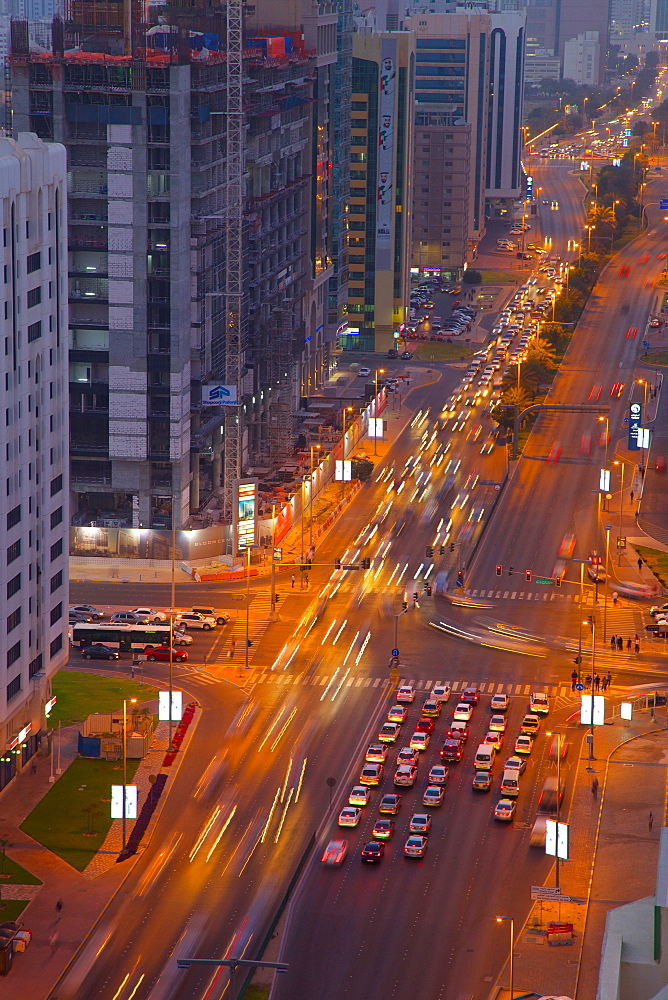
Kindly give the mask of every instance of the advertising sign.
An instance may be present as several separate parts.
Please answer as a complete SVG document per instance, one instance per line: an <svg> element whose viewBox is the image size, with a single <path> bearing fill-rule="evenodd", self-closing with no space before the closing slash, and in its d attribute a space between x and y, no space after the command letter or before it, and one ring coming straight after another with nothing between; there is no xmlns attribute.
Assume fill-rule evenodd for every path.
<svg viewBox="0 0 668 1000"><path fill-rule="evenodd" d="M335 481L351 481L351 460L340 461L342 460L336 460L335 465Z"/></svg>
<svg viewBox="0 0 668 1000"><path fill-rule="evenodd" d="M378 110L379 124L377 167L376 247L376 267L380 270L387 270L391 268L393 197L393 176L395 133L396 41L390 38L383 38L381 45L381 64L379 106Z"/></svg>
<svg viewBox="0 0 668 1000"><path fill-rule="evenodd" d="M170 721L170 705L169 690L159 690L159 721ZM182 692L172 690L171 707L171 720L179 722L182 717Z"/></svg>
<svg viewBox="0 0 668 1000"><path fill-rule="evenodd" d="M202 406L209 406L232 405L237 405L237 387L234 385L226 385L218 383L212 383L214 384L202 385Z"/></svg>
<svg viewBox="0 0 668 1000"><path fill-rule="evenodd" d="M124 815L126 819L137 819L137 785L111 785L111 819L122 819ZM125 787L125 814L123 811L123 790Z"/></svg>
<svg viewBox="0 0 668 1000"><path fill-rule="evenodd" d="M234 551L238 551L256 543L257 533L258 479L240 479L233 482L233 535Z"/></svg>
<svg viewBox="0 0 668 1000"><path fill-rule="evenodd" d="M628 437L628 446L629 450L638 450L640 446L638 442L638 432L641 425L642 411L642 404L639 402L631 402L629 410Z"/></svg>

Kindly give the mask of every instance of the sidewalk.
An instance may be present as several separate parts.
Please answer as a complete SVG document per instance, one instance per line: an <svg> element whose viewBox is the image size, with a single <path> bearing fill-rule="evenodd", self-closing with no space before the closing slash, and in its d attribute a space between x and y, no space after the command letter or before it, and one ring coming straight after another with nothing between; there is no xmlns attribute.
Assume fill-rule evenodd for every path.
<svg viewBox="0 0 668 1000"><path fill-rule="evenodd" d="M595 728L594 761L588 761L586 745L578 730L570 729L571 754L579 753L571 799L561 820L569 824L571 860L560 863L560 887L563 895L585 900L584 904L535 902L524 926L516 931L514 982L515 994L531 993L575 997L579 1000L595 1000L606 915L609 909L653 893L661 825L664 820L666 773L665 757L668 740L666 709L661 707L661 720L653 724L649 712L639 713L631 724L622 724L618 717L613 724ZM549 946L545 932L549 921L573 924L574 937L571 946ZM507 967L490 996L496 1000L508 1000ZM555 886L554 867L545 883ZM652 812L651 830L647 819Z"/></svg>

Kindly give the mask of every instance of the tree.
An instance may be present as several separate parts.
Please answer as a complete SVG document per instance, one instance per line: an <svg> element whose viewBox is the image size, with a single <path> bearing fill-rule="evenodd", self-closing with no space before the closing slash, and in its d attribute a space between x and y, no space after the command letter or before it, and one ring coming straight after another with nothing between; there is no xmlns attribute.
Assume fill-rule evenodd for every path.
<svg viewBox="0 0 668 1000"><path fill-rule="evenodd" d="M641 119L636 122L633 127L633 135L640 138L644 137L650 128L649 124L644 120Z"/></svg>
<svg viewBox="0 0 668 1000"><path fill-rule="evenodd" d="M351 462L351 478L365 481L369 479L372 473L374 466L373 462L368 459L353 458Z"/></svg>
<svg viewBox="0 0 668 1000"><path fill-rule="evenodd" d="M475 284L480 284L482 281L482 276L481 272L475 269L469 268L464 273L462 280L464 284L474 285Z"/></svg>
<svg viewBox="0 0 668 1000"><path fill-rule="evenodd" d="M611 227L613 230L616 226L616 216L612 209L603 205L595 205L590 208L588 215L588 222L591 224L602 224Z"/></svg>
<svg viewBox="0 0 668 1000"><path fill-rule="evenodd" d="M546 339L542 337L536 337L530 342L527 352L527 360L535 363L548 370L558 368L558 363L556 353L551 343Z"/></svg>

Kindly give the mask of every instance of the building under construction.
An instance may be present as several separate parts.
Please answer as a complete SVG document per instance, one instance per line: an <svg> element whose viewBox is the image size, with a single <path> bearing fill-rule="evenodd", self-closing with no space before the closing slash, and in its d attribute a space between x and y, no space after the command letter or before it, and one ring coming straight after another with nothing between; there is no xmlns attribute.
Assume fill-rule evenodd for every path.
<svg viewBox="0 0 668 1000"><path fill-rule="evenodd" d="M294 452L293 416L303 385L304 344L310 341L305 300L312 275L314 165L317 140L317 60L302 31L273 31L243 24L250 11L235 1L220 7L171 4L150 8L133 0L69 0L65 20L54 19L50 51L34 51L25 19L12 21L11 50L14 130L64 143L68 153L71 460L72 522L78 525L153 527L184 526L205 508L229 520L233 480L257 470L261 477L284 465Z"/></svg>

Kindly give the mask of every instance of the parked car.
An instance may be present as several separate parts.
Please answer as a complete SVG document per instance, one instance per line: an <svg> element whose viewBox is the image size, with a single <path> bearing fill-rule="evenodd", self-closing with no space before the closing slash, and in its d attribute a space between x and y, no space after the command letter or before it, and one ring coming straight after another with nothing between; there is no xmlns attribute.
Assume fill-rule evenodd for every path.
<svg viewBox="0 0 668 1000"><path fill-rule="evenodd" d="M169 662L170 658L170 647L165 645L155 646L145 646L144 653L149 661L156 661ZM172 662L182 662L188 659L188 654L185 650L177 649L172 646Z"/></svg>
<svg viewBox="0 0 668 1000"><path fill-rule="evenodd" d="M100 643L94 643L82 650L82 655L84 659L89 660L93 659L110 660L119 660L119 651Z"/></svg>
<svg viewBox="0 0 668 1000"><path fill-rule="evenodd" d="M216 627L217 623L215 618L194 613L183 613L178 615L174 619L175 625L179 625L188 628L197 628L208 631Z"/></svg>

